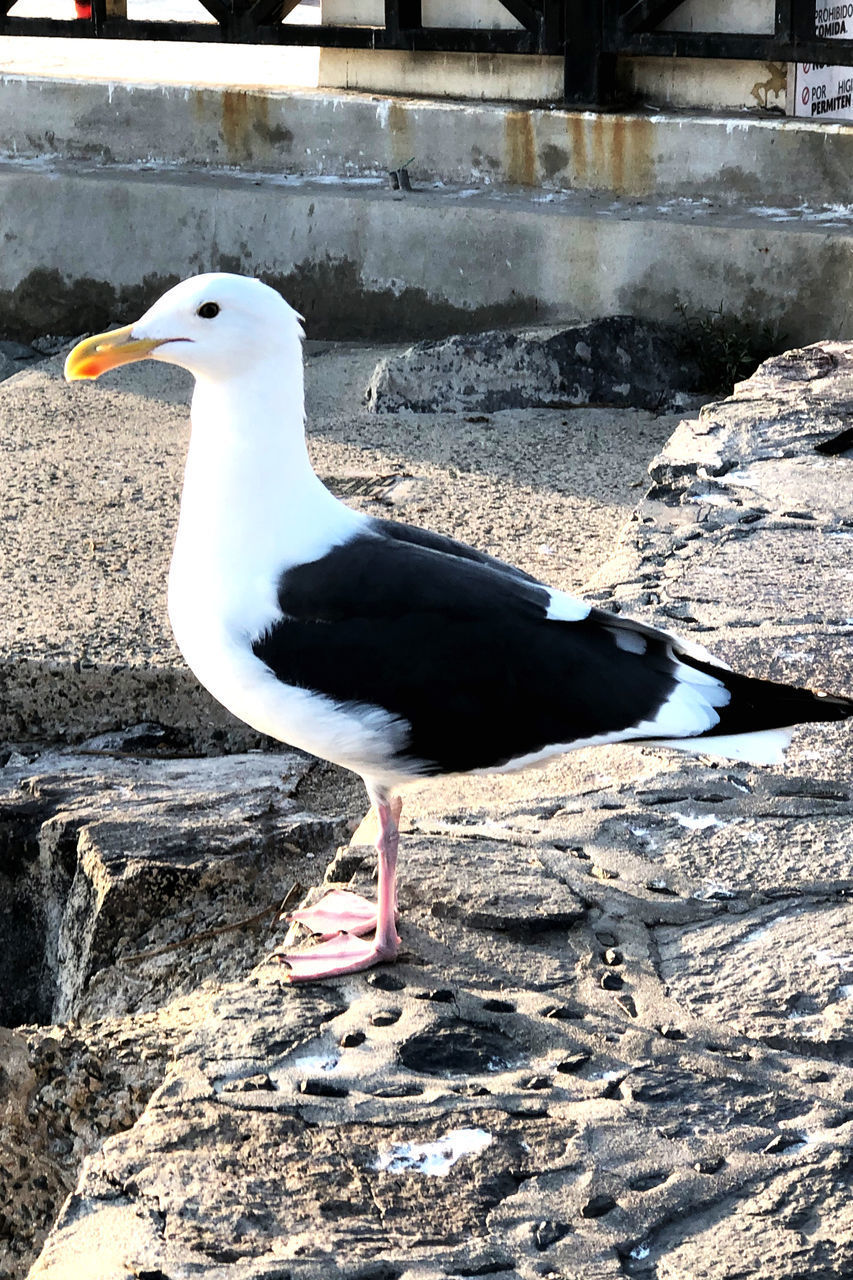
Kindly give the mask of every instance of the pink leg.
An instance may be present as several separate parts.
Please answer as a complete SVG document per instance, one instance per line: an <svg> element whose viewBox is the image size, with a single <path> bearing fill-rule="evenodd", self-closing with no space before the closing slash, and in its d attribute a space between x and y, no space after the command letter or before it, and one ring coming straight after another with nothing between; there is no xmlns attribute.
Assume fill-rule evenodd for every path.
<svg viewBox="0 0 853 1280"><path fill-rule="evenodd" d="M307 981L357 972L396 958L400 941L396 931L396 874L399 834L389 799L383 795L376 801L380 824L380 834L377 842L378 860L378 898L375 917L376 936L371 940L358 937L354 931L342 932L303 952L291 952L276 957L288 968L288 981Z"/></svg>
<svg viewBox="0 0 853 1280"><path fill-rule="evenodd" d="M343 932L361 936L375 931L377 927L377 904L369 902L362 896L347 889L331 889L311 906L294 911L287 918L301 924L320 939L325 940L332 938ZM393 822L398 825L403 802L399 797L392 797L389 801ZM377 811L375 805L363 821L360 828L369 828ZM381 826L377 838L377 849L381 838Z"/></svg>

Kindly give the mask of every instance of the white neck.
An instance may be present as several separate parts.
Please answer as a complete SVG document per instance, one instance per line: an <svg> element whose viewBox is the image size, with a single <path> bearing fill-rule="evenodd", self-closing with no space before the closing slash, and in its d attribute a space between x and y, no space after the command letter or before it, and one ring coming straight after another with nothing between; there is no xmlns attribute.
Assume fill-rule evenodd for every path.
<svg viewBox="0 0 853 1280"><path fill-rule="evenodd" d="M209 540L229 557L238 546L255 562L270 556L280 566L312 559L337 539L337 529L351 529L359 518L331 495L313 471L305 442L301 360L297 378L265 377L262 369L223 382L198 379L192 402L192 432L186 467L179 534Z"/></svg>
<svg viewBox="0 0 853 1280"><path fill-rule="evenodd" d="M304 438L301 353L298 363L285 378L282 368L249 367L242 375L221 380L198 378L192 404L192 432L185 473L178 533L170 578L170 615L178 634L178 598L209 615L208 621L250 630L263 627L277 609L276 590L281 573L292 565L316 559L355 532L364 518L338 501L322 484L311 467Z"/></svg>

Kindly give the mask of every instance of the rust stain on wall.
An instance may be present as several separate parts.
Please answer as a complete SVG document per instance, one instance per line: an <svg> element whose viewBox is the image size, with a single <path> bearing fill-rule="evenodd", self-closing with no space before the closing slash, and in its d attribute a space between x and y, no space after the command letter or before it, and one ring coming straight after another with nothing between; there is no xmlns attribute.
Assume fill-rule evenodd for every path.
<svg viewBox="0 0 853 1280"><path fill-rule="evenodd" d="M389 167L397 167L404 164L413 157L410 129L410 116L406 107L396 101L390 101L388 105L387 118L387 123L390 140L386 159Z"/></svg>
<svg viewBox="0 0 853 1280"><path fill-rule="evenodd" d="M510 111L505 116L506 170L508 182L515 185L532 186L537 182L537 162L532 119L530 111Z"/></svg>
<svg viewBox="0 0 853 1280"><path fill-rule="evenodd" d="M566 116L566 125L572 159L570 169L578 186L591 190L608 190L617 195L636 196L646 195L653 188L655 167L653 122L642 117L618 115L594 115L577 113Z"/></svg>
<svg viewBox="0 0 853 1280"><path fill-rule="evenodd" d="M252 106L249 101L250 95L243 90L227 89L222 92L221 129L228 160L232 163L236 163L251 156L251 147L249 141L249 135Z"/></svg>
<svg viewBox="0 0 853 1280"><path fill-rule="evenodd" d="M283 154L292 151L294 137L292 131L278 118L270 119L271 100L267 93L233 89L226 89L221 94L221 121L220 130L226 161L230 164L238 165L248 162L255 164L274 164L277 169Z"/></svg>

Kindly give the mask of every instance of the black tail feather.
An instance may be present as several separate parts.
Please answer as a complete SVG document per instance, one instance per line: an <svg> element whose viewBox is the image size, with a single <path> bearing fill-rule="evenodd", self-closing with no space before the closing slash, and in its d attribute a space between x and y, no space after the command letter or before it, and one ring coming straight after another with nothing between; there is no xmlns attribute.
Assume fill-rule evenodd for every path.
<svg viewBox="0 0 853 1280"><path fill-rule="evenodd" d="M839 695L832 695L806 688L743 675L704 662L684 653L679 653L679 660L720 679L731 693L731 701L725 706L717 708L721 721L702 737L731 735L783 728L805 723L841 721L853 716L853 699Z"/></svg>

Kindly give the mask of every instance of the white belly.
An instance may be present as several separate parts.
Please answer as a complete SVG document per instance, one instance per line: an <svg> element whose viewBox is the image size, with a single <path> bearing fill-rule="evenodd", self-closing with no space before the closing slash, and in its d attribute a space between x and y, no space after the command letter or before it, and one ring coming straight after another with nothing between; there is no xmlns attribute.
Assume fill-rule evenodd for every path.
<svg viewBox="0 0 853 1280"><path fill-rule="evenodd" d="M393 766L394 757L404 750L409 731L405 723L381 708L362 704L342 705L322 693L283 683L253 652L251 643L281 616L274 582L260 578L253 583L244 579L238 602L232 591L224 594L220 576L205 571L199 561L186 558L177 547L169 577L169 616L177 644L190 668L208 691L234 715L261 733L378 781L410 776L412 770Z"/></svg>

